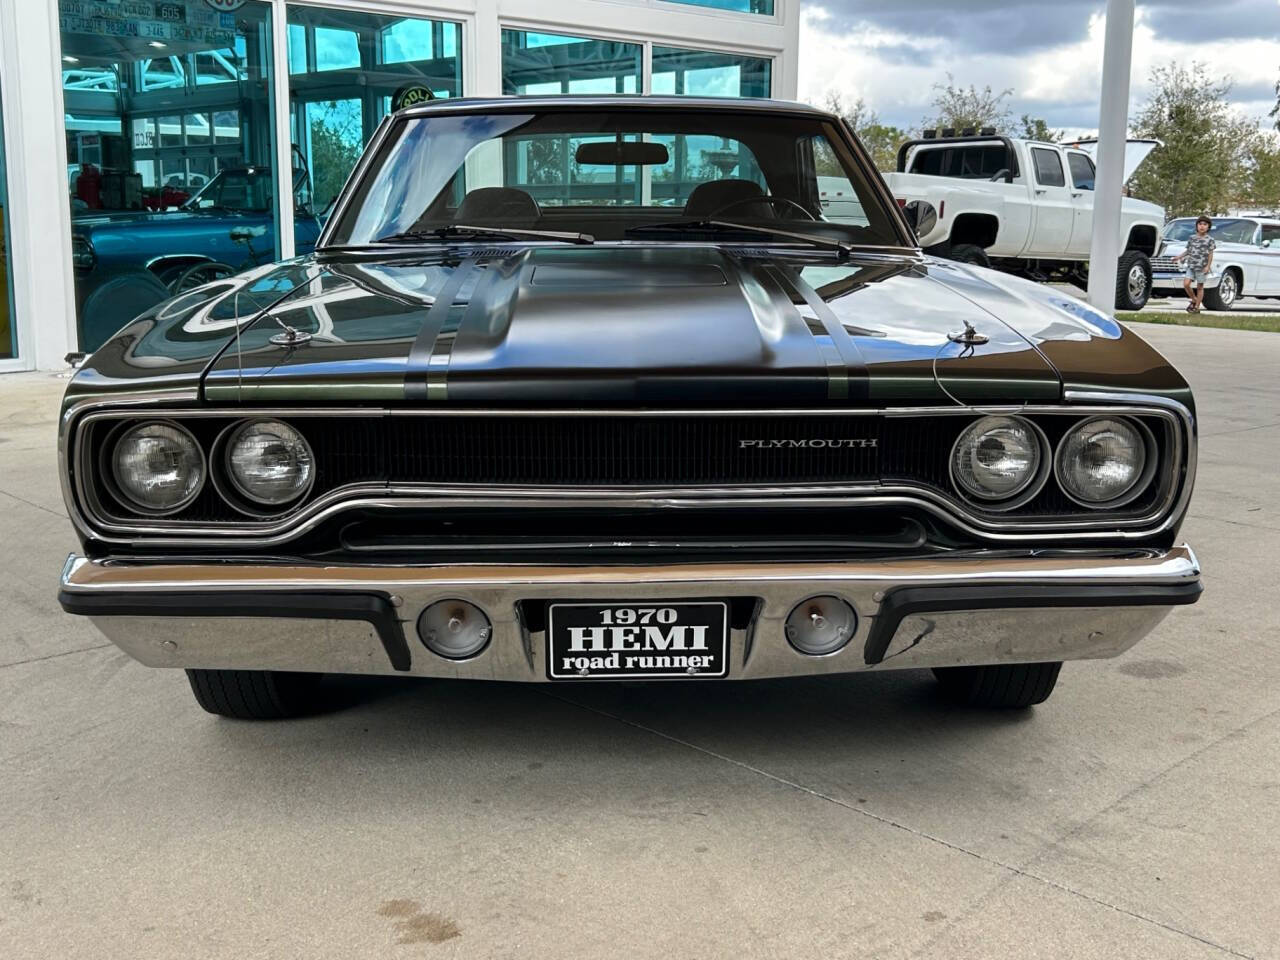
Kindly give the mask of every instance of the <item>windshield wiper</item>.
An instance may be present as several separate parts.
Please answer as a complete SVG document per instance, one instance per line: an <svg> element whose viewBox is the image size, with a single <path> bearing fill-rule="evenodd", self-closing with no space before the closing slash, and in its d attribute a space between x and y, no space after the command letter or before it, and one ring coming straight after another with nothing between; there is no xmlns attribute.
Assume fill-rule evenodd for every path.
<svg viewBox="0 0 1280 960"><path fill-rule="evenodd" d="M836 250L842 260L846 258L853 252L853 246L845 241L772 227L767 227L720 220L709 219L676 221L640 225L626 230L628 235L645 232L671 231L677 232L741 231L784 238L807 243L812 245Z"/></svg>
<svg viewBox="0 0 1280 960"><path fill-rule="evenodd" d="M501 227L492 227L458 224L450 224L431 230L413 230L377 238L374 243L397 243L442 242L467 236L479 236L502 237L507 239L536 238L578 244L592 244L596 241L592 235L584 233L532 230Z"/></svg>

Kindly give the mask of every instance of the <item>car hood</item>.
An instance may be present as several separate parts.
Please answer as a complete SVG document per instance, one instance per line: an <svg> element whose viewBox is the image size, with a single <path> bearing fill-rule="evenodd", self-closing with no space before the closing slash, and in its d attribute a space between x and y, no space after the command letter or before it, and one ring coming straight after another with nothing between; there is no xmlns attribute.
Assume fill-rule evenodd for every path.
<svg viewBox="0 0 1280 960"><path fill-rule="evenodd" d="M1061 398L1065 371L1103 388L1149 383L1165 361L1110 319L1067 296L987 271L914 255L835 257L699 245L601 245L590 247L469 248L372 256L326 254L300 259L193 291L132 324L92 358L89 374L116 385L135 376L129 366L147 362L169 378L202 363L204 397L218 403L336 402L511 407L790 408L966 402L1051 402ZM299 333L290 345L286 327Z"/></svg>

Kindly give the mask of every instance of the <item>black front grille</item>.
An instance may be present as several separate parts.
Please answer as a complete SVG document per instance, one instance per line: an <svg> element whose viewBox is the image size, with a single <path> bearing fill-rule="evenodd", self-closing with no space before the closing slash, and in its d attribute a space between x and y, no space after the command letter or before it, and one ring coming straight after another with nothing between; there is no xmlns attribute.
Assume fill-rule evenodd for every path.
<svg viewBox="0 0 1280 960"><path fill-rule="evenodd" d="M395 417L386 422L391 481L566 486L597 485L691 485L860 482L878 479L881 420L877 417L483 417Z"/></svg>
<svg viewBox="0 0 1280 960"><path fill-rule="evenodd" d="M605 415L601 416L435 415L372 413L368 416L286 416L309 440L315 456L316 479L306 503L340 488L418 485L566 488L639 487L653 488L879 484L928 490L956 502L947 463L956 437L977 415L886 417L878 415ZM89 512L128 522L147 520L111 491L107 453L121 421L103 420L90 424L78 441L85 453L78 461L96 505ZM228 503L229 483L208 483L195 503L164 522L220 525L271 522L273 518ZM988 519L1035 522L1087 516L1104 520L1108 511L1091 511L1070 501L1051 478L1029 503ZM225 471L222 441L240 416L181 417L205 450L213 472ZM564 536L636 541L648 526L630 527L578 519L568 523ZM1170 472L1159 471L1139 497L1109 516L1136 517L1156 506L1172 481ZM1175 441L1169 425L1155 416L1142 416L1155 436L1161 462L1167 463ZM1076 417L1036 415L1052 450ZM963 505L971 513L984 513L980 505ZM701 531L719 538L723 530Z"/></svg>

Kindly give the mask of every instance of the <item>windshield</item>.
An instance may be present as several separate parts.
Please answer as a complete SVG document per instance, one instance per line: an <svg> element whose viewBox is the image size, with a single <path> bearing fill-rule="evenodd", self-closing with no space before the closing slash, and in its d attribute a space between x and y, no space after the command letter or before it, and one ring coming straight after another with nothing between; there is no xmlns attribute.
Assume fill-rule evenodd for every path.
<svg viewBox="0 0 1280 960"><path fill-rule="evenodd" d="M364 245L416 237L426 241L458 238L460 226L580 233L599 240L641 239L656 243L684 240L693 220L733 241L767 243L770 236L731 231L739 223L859 245L902 245L891 218L857 167L837 128L821 118L728 109L624 108L594 108L435 115L397 121L336 225L329 245Z"/></svg>
<svg viewBox="0 0 1280 960"><path fill-rule="evenodd" d="M1219 241L1248 244L1252 243L1257 226L1253 221L1238 219L1215 219L1210 229L1210 235ZM1173 220L1166 226L1163 235L1165 240L1173 242L1183 242L1195 233L1196 220L1192 218Z"/></svg>
<svg viewBox="0 0 1280 960"><path fill-rule="evenodd" d="M274 185L272 170L265 168L246 169L222 171L206 184L204 188L189 199L185 205L189 209L215 209L257 212L271 211Z"/></svg>

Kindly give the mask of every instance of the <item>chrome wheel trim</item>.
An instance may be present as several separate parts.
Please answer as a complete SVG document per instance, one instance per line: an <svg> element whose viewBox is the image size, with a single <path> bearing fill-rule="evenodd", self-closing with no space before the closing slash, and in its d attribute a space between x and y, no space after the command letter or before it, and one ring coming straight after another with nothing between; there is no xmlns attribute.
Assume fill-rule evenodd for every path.
<svg viewBox="0 0 1280 960"><path fill-rule="evenodd" d="M1139 301L1143 296L1147 287L1146 275L1140 263L1136 263L1131 266L1127 278L1127 285L1129 297L1133 301Z"/></svg>
<svg viewBox="0 0 1280 960"><path fill-rule="evenodd" d="M1218 288L1218 296L1222 303L1228 306L1233 304L1238 294L1238 287L1234 272L1228 271L1223 275Z"/></svg>

